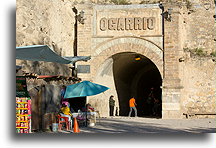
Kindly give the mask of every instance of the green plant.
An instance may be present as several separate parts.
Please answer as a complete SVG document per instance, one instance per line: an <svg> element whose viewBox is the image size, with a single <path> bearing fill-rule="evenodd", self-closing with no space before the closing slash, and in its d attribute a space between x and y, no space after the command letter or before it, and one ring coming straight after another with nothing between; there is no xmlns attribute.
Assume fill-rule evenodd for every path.
<svg viewBox="0 0 216 148"><path fill-rule="evenodd" d="M216 57L216 51L213 51L213 53L212 51L210 55L214 57Z"/></svg>
<svg viewBox="0 0 216 148"><path fill-rule="evenodd" d="M115 4L118 5L130 5L131 3L127 0L110 0L110 2Z"/></svg>
<svg viewBox="0 0 216 148"><path fill-rule="evenodd" d="M186 47L182 49L186 52L190 52L190 49L187 47Z"/></svg>
<svg viewBox="0 0 216 148"><path fill-rule="evenodd" d="M206 54L203 50L202 48L195 48L194 51L196 55L201 56L205 56Z"/></svg>
<svg viewBox="0 0 216 148"><path fill-rule="evenodd" d="M143 0L139 3L141 4L145 4L149 3L149 0Z"/></svg>
<svg viewBox="0 0 216 148"><path fill-rule="evenodd" d="M182 49L186 52L190 52L192 55L196 55L202 57L207 56L207 52L204 52L203 48L197 48L199 47L195 48L190 48L186 47L188 48L184 48Z"/></svg>
<svg viewBox="0 0 216 148"><path fill-rule="evenodd" d="M148 0L143 0L139 3L142 4L151 4L160 3L162 1L160 0L156 0L152 1Z"/></svg>
<svg viewBox="0 0 216 148"><path fill-rule="evenodd" d="M188 0L186 0L186 7L189 11L192 7L192 3Z"/></svg>

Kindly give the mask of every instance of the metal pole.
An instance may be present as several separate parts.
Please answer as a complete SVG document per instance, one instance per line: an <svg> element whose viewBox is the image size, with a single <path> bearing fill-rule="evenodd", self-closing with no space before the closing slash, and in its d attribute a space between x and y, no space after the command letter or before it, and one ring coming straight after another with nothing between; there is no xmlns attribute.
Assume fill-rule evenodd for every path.
<svg viewBox="0 0 216 148"><path fill-rule="evenodd" d="M87 103L86 106L86 128L88 126L87 115L88 110L87 109Z"/></svg>
<svg viewBox="0 0 216 148"><path fill-rule="evenodd" d="M74 29L74 39L73 48L74 56L77 56L77 49L78 39L77 35L78 29L78 18L77 20L78 16L77 18L78 14L78 10L74 7L72 9L75 14L75 18ZM76 71L76 65L77 64L73 63L72 68L72 76L76 76L75 77L77 76Z"/></svg>
<svg viewBox="0 0 216 148"><path fill-rule="evenodd" d="M164 29L165 25L164 27L164 8L163 4L160 4L159 6L162 11L162 15L161 13L162 19L162 33L163 41L162 45L163 53L163 79L165 76L165 60L164 55L165 45L164 41L165 43L164 38L165 38L164 35L165 34L164 31L165 27Z"/></svg>

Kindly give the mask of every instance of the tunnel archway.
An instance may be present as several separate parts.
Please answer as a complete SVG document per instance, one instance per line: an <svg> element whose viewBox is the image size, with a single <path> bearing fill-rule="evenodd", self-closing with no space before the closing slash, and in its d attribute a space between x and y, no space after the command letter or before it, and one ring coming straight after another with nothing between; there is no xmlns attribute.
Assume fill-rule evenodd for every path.
<svg viewBox="0 0 216 148"><path fill-rule="evenodd" d="M129 108L128 104L130 97L134 96L136 100L137 106L138 116L143 117L161 117L162 110L160 105L156 109L154 106L155 99L148 97L153 87L153 92L154 96L159 102L161 104L162 100L161 99L161 91L160 87L162 86L162 79L159 71L155 64L151 60L145 56L134 52L121 52L123 53L118 53L112 56L113 62L113 73L114 81L116 89L118 95L119 109L119 116L128 116Z"/></svg>
<svg viewBox="0 0 216 148"><path fill-rule="evenodd" d="M146 82L148 79L145 81L145 77L149 76L148 73L156 74L161 83L161 77L163 78L164 67L163 62L163 49L159 45L161 44L156 44L158 40L149 40L144 38L128 36L123 37L118 37L107 40L99 44L94 50L91 61L91 80L96 83L104 85L110 88L109 90L101 94L97 95L93 97L88 97L88 101L96 107L100 111L101 115L105 117L109 116L109 96L114 95L116 99L116 106L115 108L118 115L123 116L127 116L129 108L127 101L123 101L124 97L125 96L125 100L128 100L130 96L129 91L136 90L134 94L141 98L141 96L145 97L143 92L147 93L146 88L144 92L140 87L146 87L140 81ZM140 55L142 59L140 61L136 61L138 64L133 63L135 62L134 57ZM143 110L139 112L139 116L149 115ZM135 75L133 80L128 80L130 75ZM125 95L124 94L124 90L126 90L128 95ZM139 105L139 108L144 108L144 106ZM150 64L151 66L145 66L144 62L148 65ZM119 80L121 84L116 84ZM124 75L124 72L127 72L127 75ZM158 87L159 92L162 91ZM154 77L149 79L156 79ZM125 83L124 81L131 81ZM126 58L122 59L125 55ZM117 60L118 58L123 60ZM132 69L134 70L127 70Z"/></svg>

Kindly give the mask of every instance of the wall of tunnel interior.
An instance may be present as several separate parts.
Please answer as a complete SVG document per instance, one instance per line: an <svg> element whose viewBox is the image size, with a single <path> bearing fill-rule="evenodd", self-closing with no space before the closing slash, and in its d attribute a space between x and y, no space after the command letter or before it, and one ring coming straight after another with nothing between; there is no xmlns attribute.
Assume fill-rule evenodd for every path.
<svg viewBox="0 0 216 148"><path fill-rule="evenodd" d="M119 53L112 56L113 62L113 72L114 82L116 89L118 97L119 107L119 115L122 116L128 116L129 110L129 99L133 96L135 97L137 105L137 110L139 118L140 117L161 117L162 108L161 106L157 107L157 113L155 114L153 109L154 103L154 99L148 99L148 97L151 91L151 88L155 88L153 90L154 97L159 100L160 104L162 102L161 97L161 93L162 93L161 89L162 81L161 75L158 69L154 63L149 59L143 55L133 52L122 52L124 53ZM134 116L134 114L131 115Z"/></svg>

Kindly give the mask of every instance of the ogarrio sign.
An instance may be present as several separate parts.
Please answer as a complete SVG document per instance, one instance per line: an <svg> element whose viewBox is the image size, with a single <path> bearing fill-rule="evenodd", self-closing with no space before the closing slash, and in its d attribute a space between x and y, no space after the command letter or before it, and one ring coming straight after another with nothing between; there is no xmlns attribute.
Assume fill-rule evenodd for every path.
<svg viewBox="0 0 216 148"><path fill-rule="evenodd" d="M101 18L100 21L100 29L101 31L114 30L120 31L127 30L151 30L155 29L155 17L135 17L133 18Z"/></svg>

